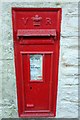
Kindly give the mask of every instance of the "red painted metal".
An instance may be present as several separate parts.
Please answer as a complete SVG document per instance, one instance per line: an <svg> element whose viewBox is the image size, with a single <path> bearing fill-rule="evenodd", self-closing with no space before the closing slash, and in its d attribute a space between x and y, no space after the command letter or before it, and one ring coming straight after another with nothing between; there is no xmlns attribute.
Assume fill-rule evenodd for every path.
<svg viewBox="0 0 80 120"><path fill-rule="evenodd" d="M13 25L14 51L15 64L16 76L17 92L18 104L18 108L19 116L22 117L55 117L56 115L56 108L58 79L58 70L59 58L60 40L61 12L61 8L12 8L12 19ZM37 54L42 55L42 80L31 80L30 75L30 55L39 55Z"/></svg>
<svg viewBox="0 0 80 120"><path fill-rule="evenodd" d="M56 36L56 30L54 29L36 29L38 30L34 29L30 29L32 30L28 29L23 29L25 30L21 29L17 31L17 36Z"/></svg>

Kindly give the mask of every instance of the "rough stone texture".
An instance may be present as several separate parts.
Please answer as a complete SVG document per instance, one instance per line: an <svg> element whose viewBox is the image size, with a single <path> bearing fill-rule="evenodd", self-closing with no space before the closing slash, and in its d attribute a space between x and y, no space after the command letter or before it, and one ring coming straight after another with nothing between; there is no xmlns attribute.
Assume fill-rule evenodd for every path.
<svg viewBox="0 0 80 120"><path fill-rule="evenodd" d="M0 28L2 29L1 41L2 51L2 56L0 59L0 67L2 66L2 70L0 69L0 73L2 76L2 91L0 91L0 95L2 92L2 105L0 99L0 111L1 111L2 108L2 117L5 118L14 118L18 117L17 108L17 102L16 87L16 83L14 66L14 62L13 45L12 31L11 14L11 8L14 7L62 7L62 16L61 35L61 40L60 44L61 46L60 55L59 74L58 94L57 105L57 113L56 118L74 118L78 117L78 74L78 4L77 2L71 3L56 3L46 2L48 3L43 2L37 3L23 3L12 2L8 3L3 3L2 6L2 23ZM1 85L1 81L0 79L0 83ZM1 112L0 112L0 116L1 116Z"/></svg>

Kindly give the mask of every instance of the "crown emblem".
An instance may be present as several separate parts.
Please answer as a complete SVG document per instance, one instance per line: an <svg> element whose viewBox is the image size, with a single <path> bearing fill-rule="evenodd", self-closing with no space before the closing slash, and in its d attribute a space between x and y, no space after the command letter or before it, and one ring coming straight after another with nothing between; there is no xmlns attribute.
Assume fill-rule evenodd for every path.
<svg viewBox="0 0 80 120"><path fill-rule="evenodd" d="M40 26L40 22L42 19L43 18L38 16L40 15L34 15L36 16L32 17L34 27L35 26Z"/></svg>

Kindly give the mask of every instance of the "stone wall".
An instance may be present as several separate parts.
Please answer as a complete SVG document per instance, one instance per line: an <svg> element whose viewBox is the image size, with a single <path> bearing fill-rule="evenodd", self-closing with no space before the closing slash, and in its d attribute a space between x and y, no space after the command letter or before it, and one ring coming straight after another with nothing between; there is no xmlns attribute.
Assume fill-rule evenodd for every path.
<svg viewBox="0 0 80 120"><path fill-rule="evenodd" d="M61 33L60 47L61 46L60 52L60 56L59 75L58 93L57 108L57 113L56 118L73 118L78 117L78 3L73 2L73 3L68 2L64 3L54 2L56 3L50 2L46 2L48 3L43 2L37 3L39 2L34 3L34 2L23 3L11 2L10 3L6 2L7 3L2 3L1 9L2 13L2 20L1 27L0 27L2 31L1 35L1 39L0 50L2 50L1 55L2 53L2 57L0 57L0 75L1 73L0 80L0 87L2 81L2 88L0 92L0 96L2 93L2 106L1 103L1 99L0 102L0 116L1 114L1 108L2 110L2 117L4 118L9 117L14 118L18 117L17 108L17 104L16 85L15 73L14 64L13 43L12 27L11 8L14 7L61 7L62 9L62 16Z"/></svg>

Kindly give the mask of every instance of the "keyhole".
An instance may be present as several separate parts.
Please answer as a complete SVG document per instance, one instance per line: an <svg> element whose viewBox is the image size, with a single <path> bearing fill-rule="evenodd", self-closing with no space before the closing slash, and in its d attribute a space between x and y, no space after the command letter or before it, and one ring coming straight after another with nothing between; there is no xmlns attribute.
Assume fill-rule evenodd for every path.
<svg viewBox="0 0 80 120"><path fill-rule="evenodd" d="M32 89L32 87L29 88Z"/></svg>

